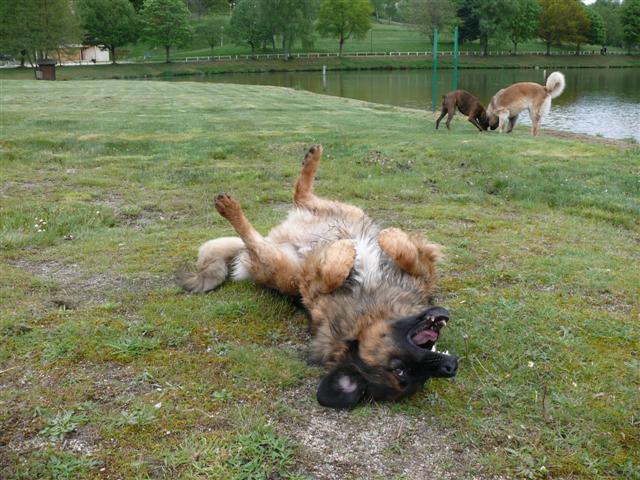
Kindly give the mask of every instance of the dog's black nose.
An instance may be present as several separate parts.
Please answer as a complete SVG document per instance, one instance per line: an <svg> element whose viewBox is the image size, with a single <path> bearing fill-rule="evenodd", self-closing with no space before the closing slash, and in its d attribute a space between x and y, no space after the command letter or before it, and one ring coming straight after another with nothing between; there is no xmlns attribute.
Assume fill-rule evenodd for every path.
<svg viewBox="0 0 640 480"><path fill-rule="evenodd" d="M437 372L437 376L447 378L455 376L457 371L458 365L458 358L453 355L446 355L441 362Z"/></svg>

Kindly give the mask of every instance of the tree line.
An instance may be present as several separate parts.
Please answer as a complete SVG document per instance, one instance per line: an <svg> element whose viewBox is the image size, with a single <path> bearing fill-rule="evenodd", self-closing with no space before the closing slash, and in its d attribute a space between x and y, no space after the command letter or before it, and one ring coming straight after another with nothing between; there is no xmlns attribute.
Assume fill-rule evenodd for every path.
<svg viewBox="0 0 640 480"><path fill-rule="evenodd" d="M236 42L248 45L253 52L270 44L275 51L275 38L282 39L282 51L289 53L294 38L309 44L313 41L314 28L319 35L338 38L340 55L345 42L351 38L363 38L369 29L372 18L414 25L430 40L435 29L448 32L458 25L462 43L478 40L483 54L488 54L490 41L510 40L513 53L517 53L518 45L538 37L545 42L548 55L553 44L573 43L579 55L581 44L588 43L603 46L626 46L629 52L640 43L640 0L598 0L590 7L577 0L320 0L237 0L231 16L231 32Z"/></svg>
<svg viewBox="0 0 640 480"><path fill-rule="evenodd" d="M430 39L435 28L446 31L458 25L461 42L478 40L483 54L488 54L489 42L508 40L512 45L512 52L517 53L518 45L530 40L538 38L545 41L548 55L552 45L567 43L576 44L576 53L579 53L581 44L588 43L595 45L625 47L630 51L640 44L640 0L598 0L588 7L579 0L402 0L398 2L387 2L383 0L372 0L377 16L386 14L388 18L414 24Z"/></svg>
<svg viewBox="0 0 640 480"><path fill-rule="evenodd" d="M370 29L373 21L401 22L415 26L430 40L435 29L445 32L458 25L461 42L479 41L482 52L487 55L490 42L509 40L515 54L519 44L538 37L546 43L548 55L553 44L574 43L578 53L583 43L611 46L625 46L629 52L640 44L640 0L598 0L588 7L579 0L231 0L3 0L0 4L0 53L26 59L34 66L40 59L49 58L62 46L81 42L92 45L100 45L109 50L111 59L115 64L118 48L141 41L164 49L167 63L172 48L189 44L195 35L205 40L212 50L220 43L225 32L236 44L248 46L254 55L257 50L280 50L290 55L295 42L301 42L303 49L311 50L318 35L335 38L341 55L345 43L354 38L363 38Z"/></svg>

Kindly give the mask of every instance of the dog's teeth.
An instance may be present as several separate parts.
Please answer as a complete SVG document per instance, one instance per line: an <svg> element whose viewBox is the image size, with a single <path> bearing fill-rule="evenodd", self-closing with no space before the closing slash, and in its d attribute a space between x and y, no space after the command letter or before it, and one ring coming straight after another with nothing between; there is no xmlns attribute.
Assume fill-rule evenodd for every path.
<svg viewBox="0 0 640 480"><path fill-rule="evenodd" d="M449 355L449 351L447 349L444 353L447 355Z"/></svg>
<svg viewBox="0 0 640 480"><path fill-rule="evenodd" d="M437 351L436 348L435 344L434 344L431 349L432 352L436 352Z"/></svg>

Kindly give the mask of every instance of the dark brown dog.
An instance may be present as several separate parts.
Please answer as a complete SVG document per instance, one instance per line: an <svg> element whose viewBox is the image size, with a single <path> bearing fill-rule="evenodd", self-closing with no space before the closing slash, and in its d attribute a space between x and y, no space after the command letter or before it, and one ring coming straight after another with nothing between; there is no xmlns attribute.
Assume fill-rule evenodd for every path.
<svg viewBox="0 0 640 480"><path fill-rule="evenodd" d="M441 114L436 123L436 129L438 129L440 121L448 114L446 125L448 130L450 127L450 123L457 109L463 114L467 116L469 121L481 131L486 131L489 127L489 120L487 115L485 109L476 97L470 93L464 90L457 90L448 93L443 97Z"/></svg>
<svg viewBox="0 0 640 480"><path fill-rule="evenodd" d="M256 231L246 218L238 202L226 194L219 194L215 201L216 210L231 223L238 236L210 240L200 247L197 264L199 272L181 274L178 281L187 291L200 292L212 290L225 281L231 269L231 279L240 280L249 278L283 293L300 297L309 314L312 339L310 349L310 359L331 369L319 384L317 400L323 405L335 408L352 408L366 395L381 400L395 400L414 393L431 377L452 377L456 374L457 360L455 356L435 351L435 345L449 317L445 309L430 305L430 296L436 281L436 263L440 257L440 247L417 234L409 234L397 228L381 229L358 207L317 197L313 192L314 177L320 161L322 147L316 144L306 155L294 192L294 208L284 222L272 229L266 238Z"/></svg>

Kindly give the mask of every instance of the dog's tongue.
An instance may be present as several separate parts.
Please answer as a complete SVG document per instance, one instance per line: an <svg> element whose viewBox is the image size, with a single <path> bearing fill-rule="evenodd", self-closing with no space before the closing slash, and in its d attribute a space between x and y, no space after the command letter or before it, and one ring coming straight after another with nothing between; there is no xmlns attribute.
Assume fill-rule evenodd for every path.
<svg viewBox="0 0 640 480"><path fill-rule="evenodd" d="M438 338L438 332L430 329L426 329L419 332L412 337L412 341L417 345L422 345L430 341L435 342Z"/></svg>

